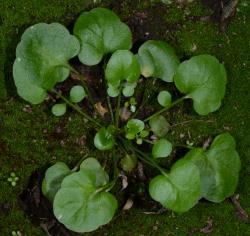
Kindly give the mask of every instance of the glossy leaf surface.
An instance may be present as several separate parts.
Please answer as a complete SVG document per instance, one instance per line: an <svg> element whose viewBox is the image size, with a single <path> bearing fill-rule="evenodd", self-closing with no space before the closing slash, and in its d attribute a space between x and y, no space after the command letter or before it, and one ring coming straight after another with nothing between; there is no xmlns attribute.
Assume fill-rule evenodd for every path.
<svg viewBox="0 0 250 236"><path fill-rule="evenodd" d="M224 66L214 57L210 55L198 55L200 56L195 56L188 60L181 63L176 72L174 79L175 84L179 91L185 94L187 98L191 98L193 101L193 105L194 109L198 114L203 115L207 115L208 113L216 111L220 107L222 98L224 97L226 84L226 72Z"/></svg>
<svg viewBox="0 0 250 236"><path fill-rule="evenodd" d="M173 82L173 77L178 66L180 62L179 61L178 57L176 56L172 47L165 42L161 41L149 40L144 43L139 49L138 53L138 57L141 69L141 74L145 77L154 77L159 78L166 82Z"/></svg>
<svg viewBox="0 0 250 236"><path fill-rule="evenodd" d="M62 162L57 162L57 163L47 169L45 174L45 178L43 179L42 186L42 191L45 196L52 202L53 202L54 198L55 195L60 188L61 187L61 183L65 176L68 176L66 175L70 174L70 170L66 164Z"/></svg>
<svg viewBox="0 0 250 236"><path fill-rule="evenodd" d="M69 229L76 232L88 232L96 230L99 227L108 223L112 219L117 208L117 201L113 195L107 192L100 191L100 181L97 181L97 176L93 169L100 169L92 159L89 163L88 158L84 162L85 162L78 172L72 174L64 178L60 189L57 193L55 197L53 207L54 213L59 222L63 224Z"/></svg>
<svg viewBox="0 0 250 236"><path fill-rule="evenodd" d="M62 25L58 23L47 24L43 23L39 23L28 28L22 36L21 41L18 45L16 51L16 59L13 68L13 75L18 94L24 99L29 102L35 104L43 102L47 95L47 91L53 88L56 83L64 81L68 77L70 72L68 62L70 59L77 55L80 49L79 42L75 36L71 35L67 29Z"/></svg>
<svg viewBox="0 0 250 236"><path fill-rule="evenodd" d="M80 60L83 64L90 65L95 65L99 63L102 59L105 54L113 52L120 49L130 49L132 45L132 35L130 30L128 26L122 22L121 22L119 18L115 13L108 9L102 8L95 8L88 12L83 12L78 18L76 22L73 30L75 35L79 38L81 45L80 52L78 56Z"/></svg>
<svg viewBox="0 0 250 236"><path fill-rule="evenodd" d="M176 212L183 212L187 211L195 205L198 201L200 197L200 178L199 171L198 167L191 162L181 159L174 164L169 174L157 176L151 180L149 187L149 192L152 198L157 201L161 203L163 206Z"/></svg>

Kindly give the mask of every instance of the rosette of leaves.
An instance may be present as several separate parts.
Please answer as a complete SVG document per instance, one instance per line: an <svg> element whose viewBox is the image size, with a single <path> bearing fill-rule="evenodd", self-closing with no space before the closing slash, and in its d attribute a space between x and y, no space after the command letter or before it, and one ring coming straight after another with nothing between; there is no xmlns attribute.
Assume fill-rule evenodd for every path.
<svg viewBox="0 0 250 236"><path fill-rule="evenodd" d="M99 63L102 59L105 54L111 53L119 49L130 49L132 45L132 34L129 28L125 23L121 22L119 18L115 13L108 9L102 8L95 8L88 12L84 12L80 15L75 24L74 29L74 34L79 38L81 45L80 52L78 56L80 61L84 64L89 65L95 65Z"/></svg>
<svg viewBox="0 0 250 236"><path fill-rule="evenodd" d="M216 137L208 150L206 151L200 148L196 148L188 152L184 158L188 161L192 161L198 167L200 171L201 181L201 196L212 202L220 202L224 200L233 194L237 186L239 175L241 165L239 156L236 150L235 151L236 146L235 142L232 136L228 133L224 133Z"/></svg>
<svg viewBox="0 0 250 236"><path fill-rule="evenodd" d="M18 94L24 99L29 102L35 104L43 102L47 95L47 91L52 89L56 83L64 81L69 75L70 71L68 61L79 53L80 45L76 37L70 34L68 30L62 25L58 23L47 24L43 23L39 23L28 28L22 36L21 41L18 45L16 51L16 59L13 66L13 75Z"/></svg>
<svg viewBox="0 0 250 236"><path fill-rule="evenodd" d="M106 172L102 168L99 162L94 158L87 158L81 163L79 171L75 172L70 172L67 166L62 164L57 163L47 170L43 183L43 193L52 201L54 197L53 206L54 213L57 219L69 229L80 233L92 231L103 225L108 223L113 217L117 208L117 201L115 197L108 192L104 191L109 182L109 178ZM57 183L56 188L51 188L53 183Z"/></svg>
<svg viewBox="0 0 250 236"><path fill-rule="evenodd" d="M107 91L109 96L114 97L119 96L121 89L124 96L129 97L133 95L134 94L134 90L137 84L140 74L140 67L136 57L129 51L127 50L117 50L117 51L113 53L110 59L107 64L105 71L105 79L107 80L108 84L108 89Z"/></svg>
<svg viewBox="0 0 250 236"><path fill-rule="evenodd" d="M180 62L178 58L175 54L174 51L170 45L163 41L149 40L148 40L139 48L138 53L138 59L140 64L141 72L142 75L147 78L149 77L153 77L158 78L166 82L173 82L173 77L178 66Z"/></svg>
<svg viewBox="0 0 250 236"><path fill-rule="evenodd" d="M185 98L191 98L193 101L193 105L194 109L198 114L202 115L206 115L211 112L216 111L220 107L222 98L223 98L225 93L226 79L226 72L224 66L214 57L210 55L199 55L193 57L190 59L181 63L176 72L174 79L175 84L179 91L186 94Z"/></svg>
<svg viewBox="0 0 250 236"><path fill-rule="evenodd" d="M138 134L139 136L141 131L142 132L143 131L145 126L144 122L138 119L132 119L128 121L125 127L125 131L126 133L125 137L130 140L132 140L136 138Z"/></svg>

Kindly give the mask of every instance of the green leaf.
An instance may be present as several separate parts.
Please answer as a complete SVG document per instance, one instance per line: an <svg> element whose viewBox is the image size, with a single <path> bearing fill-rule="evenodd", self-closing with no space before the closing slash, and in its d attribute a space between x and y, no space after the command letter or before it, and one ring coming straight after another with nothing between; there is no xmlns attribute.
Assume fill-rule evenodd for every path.
<svg viewBox="0 0 250 236"><path fill-rule="evenodd" d="M125 132L126 130L126 138L129 139L134 139L138 133L140 133L144 128L145 127L144 122L138 119L132 119L128 121L126 125Z"/></svg>
<svg viewBox="0 0 250 236"><path fill-rule="evenodd" d="M121 161L121 166L124 171L129 172L133 170L137 165L137 157L134 155L126 155Z"/></svg>
<svg viewBox="0 0 250 236"><path fill-rule="evenodd" d="M75 85L77 86L73 86L70 91L70 100L75 103L77 103L82 101L86 95L86 93L83 87L79 85Z"/></svg>
<svg viewBox="0 0 250 236"><path fill-rule="evenodd" d="M102 150L107 150L112 149L115 143L115 141L112 132L110 132L110 130L104 127L102 127L96 134L94 138L94 144L97 149Z"/></svg>
<svg viewBox="0 0 250 236"><path fill-rule="evenodd" d="M96 185L96 176L92 170L84 169L80 169L79 171L68 176L64 178L60 188L55 197L53 205L54 214L58 220L60 222L66 226L70 230L81 233L86 232L94 231L99 227L103 225L108 223L113 217L117 208L117 201L113 195L107 192L103 192L98 189Z"/></svg>
<svg viewBox="0 0 250 236"><path fill-rule="evenodd" d="M149 192L152 198L157 201L161 203L163 206L176 212L183 212L187 211L191 208L198 202L200 195L200 180L199 171L198 167L191 162L181 159L175 163L171 169L171 172L168 174L156 176L156 177L152 179L149 185Z"/></svg>
<svg viewBox="0 0 250 236"><path fill-rule="evenodd" d="M172 151L172 144L166 139L163 138L158 140L154 143L152 150L152 154L154 158L160 158L169 156Z"/></svg>
<svg viewBox="0 0 250 236"><path fill-rule="evenodd" d="M99 187L104 185L108 183L109 181L109 177L108 175L103 169L99 162L94 158L91 157L86 159L81 163L80 168L80 169L84 171L84 170L88 170L90 172L95 175L96 179L95 186Z"/></svg>
<svg viewBox="0 0 250 236"><path fill-rule="evenodd" d="M168 133L170 126L170 125L167 121L164 116L160 115L155 117L154 116L151 120L150 118L149 124L151 128L151 129L155 135L159 137L163 137Z"/></svg>
<svg viewBox="0 0 250 236"><path fill-rule="evenodd" d="M220 107L222 98L223 98L225 93L226 79L226 72L224 66L214 57L210 55L198 55L200 56L195 56L188 60L181 63L176 72L174 79L175 84L179 91L186 94L186 98L190 98L193 99L193 103L194 109L198 114L203 115L207 115L208 113L216 111Z"/></svg>
<svg viewBox="0 0 250 236"><path fill-rule="evenodd" d="M214 140L210 148L206 152L202 149L197 148L187 153L184 158L188 161L192 161L194 163L199 167L202 185L202 196L208 200L214 202L220 202L233 194L237 186L239 175L240 167L241 165L239 156L235 149L235 142L232 136L227 133L223 133L225 134L218 135Z"/></svg>
<svg viewBox="0 0 250 236"><path fill-rule="evenodd" d="M122 22L121 22L119 18L115 13L108 9L102 8L95 8L88 12L84 12L80 15L75 24L74 29L74 33L79 39L81 43L81 48L80 52L78 56L80 60L83 64L90 65L95 65L99 63L102 59L105 54L113 52L119 49L130 49L132 45L132 34L128 26Z"/></svg>
<svg viewBox="0 0 250 236"><path fill-rule="evenodd" d="M165 42L161 41L150 40L146 42L139 48L138 55L138 57L141 68L141 74L145 77L154 77L162 79L164 81L169 82L173 82L173 77L178 66L180 62L179 61L178 57L176 56L172 47Z"/></svg>
<svg viewBox="0 0 250 236"><path fill-rule="evenodd" d="M60 188L61 187L61 183L65 176L69 175L70 174L70 170L66 164L62 162L57 162L57 163L47 169L45 174L45 178L43 179L42 186L42 191L45 196L52 202L53 202L55 195Z"/></svg>
<svg viewBox="0 0 250 236"><path fill-rule="evenodd" d="M129 97L133 96L135 87L137 86L137 83L125 83L124 86L123 91L122 89L123 94L125 97Z"/></svg>
<svg viewBox="0 0 250 236"><path fill-rule="evenodd" d="M16 51L16 59L13 66L13 75L18 94L24 99L29 102L35 104L43 102L47 95L47 91L52 89L56 83L64 81L69 75L70 70L68 63L69 60L78 54L80 47L79 43L76 37L71 35L67 29L62 25L58 23L47 24L43 23L39 23L28 28L22 36L21 41L18 45Z"/></svg>
<svg viewBox="0 0 250 236"><path fill-rule="evenodd" d="M120 90L120 88L123 88L123 94L128 97L133 95L135 87L140 75L140 66L137 60L137 59L130 51L126 50L117 50L117 51L113 53L110 59L107 64L105 71L105 79L107 80L108 84L112 86L112 88L116 88L116 89Z"/></svg>
<svg viewBox="0 0 250 236"><path fill-rule="evenodd" d="M149 135L149 131L147 130L142 130L139 135L141 138L145 138Z"/></svg>
<svg viewBox="0 0 250 236"><path fill-rule="evenodd" d="M169 107L171 104L171 94L167 91L161 91L158 95L157 99L159 104L164 107Z"/></svg>
<svg viewBox="0 0 250 236"><path fill-rule="evenodd" d="M67 107L65 103L60 103L62 104L57 104L53 105L52 110L51 110L54 115L57 116L61 116L65 114L66 112Z"/></svg>

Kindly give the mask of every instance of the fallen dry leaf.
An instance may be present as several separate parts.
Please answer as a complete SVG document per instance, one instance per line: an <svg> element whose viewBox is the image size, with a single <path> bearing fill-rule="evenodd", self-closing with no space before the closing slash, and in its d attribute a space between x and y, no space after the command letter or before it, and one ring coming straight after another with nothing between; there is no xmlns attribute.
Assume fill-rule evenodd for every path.
<svg viewBox="0 0 250 236"><path fill-rule="evenodd" d="M101 102L98 102L94 105L96 110L103 118L104 116L108 111L105 107L103 107Z"/></svg>
<svg viewBox="0 0 250 236"><path fill-rule="evenodd" d="M129 198L123 207L123 210L128 210L132 208L133 204L133 200L130 198Z"/></svg>

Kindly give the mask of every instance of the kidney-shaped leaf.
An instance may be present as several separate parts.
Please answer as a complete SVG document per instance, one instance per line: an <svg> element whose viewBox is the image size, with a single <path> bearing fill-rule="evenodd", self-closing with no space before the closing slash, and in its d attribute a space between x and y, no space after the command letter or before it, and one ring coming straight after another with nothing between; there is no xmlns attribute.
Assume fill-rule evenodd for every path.
<svg viewBox="0 0 250 236"><path fill-rule="evenodd" d="M45 174L45 178L43 179L42 186L42 191L45 196L52 202L53 202L54 198L55 195L61 186L61 183L65 176L68 176L66 175L70 174L70 170L66 164L62 162L58 162L52 166L48 168Z"/></svg>
<svg viewBox="0 0 250 236"><path fill-rule="evenodd" d="M127 50L117 50L117 51L113 53L110 59L107 64L105 71L105 77L110 87L115 88L119 91L119 89L121 85L126 88L123 89L123 94L132 96L135 87L140 75L140 67L136 57L129 51ZM112 96L112 93L108 95ZM124 85L122 83L126 82ZM132 90L132 93L129 91Z"/></svg>
<svg viewBox="0 0 250 236"><path fill-rule="evenodd" d="M216 137L208 151L205 151L201 149L196 149L192 150L186 154L185 159L187 160L191 160L199 167L200 171L202 186L202 196L208 200L214 202L220 202L233 194L237 186L239 175L240 167L241 165L239 156L235 149L236 146L233 138L229 133L224 133Z"/></svg>
<svg viewBox="0 0 250 236"><path fill-rule="evenodd" d="M180 62L179 61L178 57L176 56L172 47L165 42L161 41L150 40L146 42L139 48L138 55L138 57L141 68L141 74L145 77L154 77L162 79L162 80L167 82L171 82L173 81L173 77L178 66Z"/></svg>
<svg viewBox="0 0 250 236"><path fill-rule="evenodd" d="M176 212L183 212L187 211L195 205L198 201L200 197L200 181L199 170L197 166L191 162L186 161L182 159L173 164L171 171L168 175L161 175L157 176L151 180L149 187L149 192L152 198L157 201L161 203L164 207L168 208Z"/></svg>
<svg viewBox="0 0 250 236"><path fill-rule="evenodd" d="M97 149L102 150L107 150L112 149L113 145L114 147L115 141L113 135L108 128L102 127L96 134L94 138L94 144Z"/></svg>
<svg viewBox="0 0 250 236"><path fill-rule="evenodd" d="M163 137L168 133L170 126L170 125L167 121L165 117L161 115L154 117L151 119L150 118L149 124L151 128L151 129L155 135L159 137Z"/></svg>
<svg viewBox="0 0 250 236"><path fill-rule="evenodd" d="M220 107L222 98L223 98L225 93L226 79L226 72L224 66L214 57L210 55L198 55L200 56L195 56L190 59L186 61L182 62L178 68L174 77L174 81L177 88L183 93L185 93L187 98L193 99L193 105L196 112L201 115L205 115L216 110Z"/></svg>
<svg viewBox="0 0 250 236"><path fill-rule="evenodd" d="M21 41L18 45L16 51L16 59L13 68L13 74L18 93L22 98L31 103L36 104L43 102L47 94L46 91L52 89L56 83L65 80L69 75L69 71L68 60L77 55L80 49L79 42L75 36L71 35L67 29L62 25L58 23L47 24L43 23L39 23L28 28L22 36Z"/></svg>
<svg viewBox="0 0 250 236"><path fill-rule="evenodd" d="M111 194L107 192L99 192L96 183L96 177L93 172L86 169L80 169L79 171L68 176L64 178L60 189L57 193L54 200L53 207L54 213L59 222L63 224L69 229L76 232L88 232L96 230L99 227L108 223L112 219L117 208L117 201L115 197Z"/></svg>
<svg viewBox="0 0 250 236"><path fill-rule="evenodd" d="M105 54L113 52L119 49L130 49L132 45L132 34L129 28L125 23L121 22L119 18L115 13L108 9L102 8L95 8L88 12L84 12L80 15L75 24L74 29L74 33L79 39L81 43L81 48L80 52L78 56L81 62L87 65L95 65L99 63L102 59Z"/></svg>

